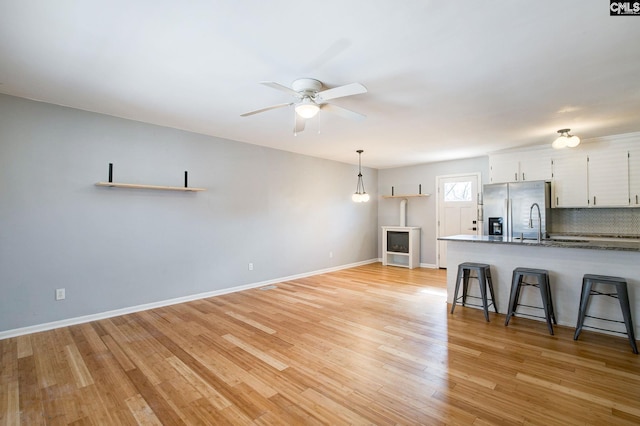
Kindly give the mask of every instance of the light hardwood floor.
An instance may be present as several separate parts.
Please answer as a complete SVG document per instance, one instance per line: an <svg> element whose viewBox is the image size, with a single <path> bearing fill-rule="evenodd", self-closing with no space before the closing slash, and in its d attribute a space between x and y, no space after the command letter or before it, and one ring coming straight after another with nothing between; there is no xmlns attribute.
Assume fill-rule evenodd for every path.
<svg viewBox="0 0 640 426"><path fill-rule="evenodd" d="M548 335L545 323L515 317L507 328L502 315L493 314L488 324L479 309L457 307L454 315L448 314L445 271L425 269L408 270L375 264L282 283L271 289L256 289L0 341L0 424L97 424L334 424L472 424L477 425L498 424L583 425L640 424L640 357L633 354L626 339L584 331L579 342L572 341L572 328L557 327L555 336Z"/></svg>

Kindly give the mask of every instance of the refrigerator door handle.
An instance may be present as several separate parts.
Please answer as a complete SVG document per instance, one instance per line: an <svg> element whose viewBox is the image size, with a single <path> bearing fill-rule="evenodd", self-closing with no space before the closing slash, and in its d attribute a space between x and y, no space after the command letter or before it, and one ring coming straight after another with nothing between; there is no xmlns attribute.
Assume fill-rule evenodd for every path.
<svg viewBox="0 0 640 426"><path fill-rule="evenodd" d="M508 199L507 202L507 209L508 215L507 213L508 218L507 225L507 238L511 238L513 234L513 214L512 203L512 199Z"/></svg>
<svg viewBox="0 0 640 426"><path fill-rule="evenodd" d="M510 234L509 231L510 224L509 213L509 199L507 198L508 199L504 199L504 207L503 212L504 216L503 233L502 232L503 237Z"/></svg>

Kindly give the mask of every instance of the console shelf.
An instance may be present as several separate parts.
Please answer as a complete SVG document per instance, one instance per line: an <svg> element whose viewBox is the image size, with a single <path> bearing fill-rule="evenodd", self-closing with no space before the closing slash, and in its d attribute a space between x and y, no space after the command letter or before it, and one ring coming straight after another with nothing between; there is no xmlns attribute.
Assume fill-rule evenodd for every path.
<svg viewBox="0 0 640 426"><path fill-rule="evenodd" d="M382 226L382 262L384 266L397 266L412 269L420 266L420 235L421 229L417 227Z"/></svg>
<svg viewBox="0 0 640 426"><path fill-rule="evenodd" d="M94 185L102 187L112 187L121 188L140 189L163 190L176 191L189 192L193 192L206 191L206 188L185 187L165 186L154 185L138 184L121 183L111 182L98 182Z"/></svg>

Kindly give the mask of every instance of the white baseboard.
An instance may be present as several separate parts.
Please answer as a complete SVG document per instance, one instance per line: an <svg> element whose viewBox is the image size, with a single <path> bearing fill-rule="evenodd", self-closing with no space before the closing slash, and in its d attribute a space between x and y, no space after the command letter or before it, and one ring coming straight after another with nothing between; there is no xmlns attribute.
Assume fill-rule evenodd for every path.
<svg viewBox="0 0 640 426"><path fill-rule="evenodd" d="M437 269L437 265L433 264L421 263L420 262L419 267L424 268L433 269ZM383 259L382 258L378 258L377 261L378 262L382 263L383 261Z"/></svg>
<svg viewBox="0 0 640 426"><path fill-rule="evenodd" d="M155 302L139 305L93 314L25 327L0 332L0 340L38 332L90 322L161 307L212 297L269 285L336 271L378 262L381 260L377 259L371 259L364 261L323 269L295 275L228 288Z"/></svg>

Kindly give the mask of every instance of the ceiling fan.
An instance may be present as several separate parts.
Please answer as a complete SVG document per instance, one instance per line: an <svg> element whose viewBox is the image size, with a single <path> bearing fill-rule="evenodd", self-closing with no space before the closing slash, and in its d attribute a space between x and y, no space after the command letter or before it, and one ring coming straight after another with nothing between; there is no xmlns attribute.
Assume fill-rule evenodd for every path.
<svg viewBox="0 0 640 426"><path fill-rule="evenodd" d="M362 120L367 117L357 112L325 102L332 99L366 93L367 91L366 87L359 83L353 83L329 89L322 90L324 86L319 80L307 78L294 80L290 88L275 82L267 81L260 82L260 84L285 92L294 97L296 101L279 104L240 114L244 117L274 109L295 105L295 119L294 134L304 130L306 120L315 116L320 110L332 112L349 119Z"/></svg>

